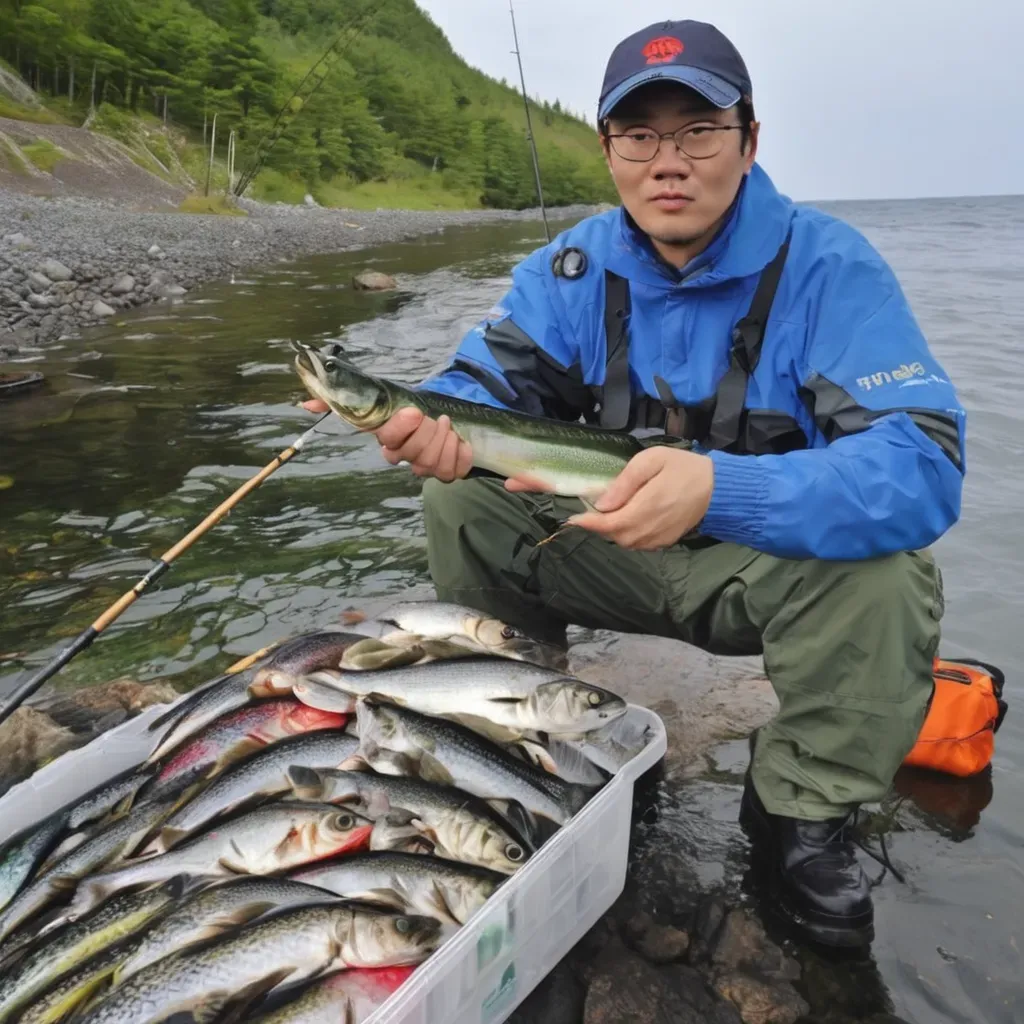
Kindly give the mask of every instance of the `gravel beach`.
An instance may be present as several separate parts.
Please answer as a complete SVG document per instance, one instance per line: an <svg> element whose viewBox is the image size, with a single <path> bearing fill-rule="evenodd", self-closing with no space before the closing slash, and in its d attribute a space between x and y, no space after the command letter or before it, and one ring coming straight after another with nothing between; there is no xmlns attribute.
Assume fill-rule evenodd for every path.
<svg viewBox="0 0 1024 1024"><path fill-rule="evenodd" d="M239 201L248 216L222 216L130 210L113 200L70 196L49 199L0 189L0 360L16 355L20 345L34 345L68 337L125 309L182 295L200 283L224 276L233 270L297 256L362 248L436 232L447 227L495 221L539 219L539 210L511 211L360 211ZM547 211L552 218L582 216L595 211L591 206Z"/></svg>

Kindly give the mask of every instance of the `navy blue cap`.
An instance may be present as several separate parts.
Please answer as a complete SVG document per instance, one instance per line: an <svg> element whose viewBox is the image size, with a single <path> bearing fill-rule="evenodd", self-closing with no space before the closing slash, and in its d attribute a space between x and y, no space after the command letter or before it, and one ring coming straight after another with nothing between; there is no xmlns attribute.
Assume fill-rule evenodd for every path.
<svg viewBox="0 0 1024 1024"><path fill-rule="evenodd" d="M599 102L598 121L603 120L617 103L639 86L658 80L676 81L695 90L717 107L724 109L734 105L744 96L751 97L751 83L745 63L734 45L716 27L703 22L685 20L656 23L631 35L616 46L608 61Z"/></svg>

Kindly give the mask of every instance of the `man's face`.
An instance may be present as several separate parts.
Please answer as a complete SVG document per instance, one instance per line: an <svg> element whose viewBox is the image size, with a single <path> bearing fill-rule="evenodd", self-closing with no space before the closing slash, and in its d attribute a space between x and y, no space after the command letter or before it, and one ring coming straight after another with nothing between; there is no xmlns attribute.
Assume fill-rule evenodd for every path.
<svg viewBox="0 0 1024 1024"><path fill-rule="evenodd" d="M624 206L642 230L650 236L664 257L680 266L711 240L755 159L757 140L757 124L744 151L741 131L705 132L697 146L721 146L715 155L696 159L680 151L670 138L663 139L656 155L647 162L631 162L620 155L631 143L624 140L603 138L607 163ZM655 83L631 94L613 110L607 129L609 135L625 134L640 138L644 129L663 134L679 129L741 124L736 107L720 111L690 89L673 83Z"/></svg>

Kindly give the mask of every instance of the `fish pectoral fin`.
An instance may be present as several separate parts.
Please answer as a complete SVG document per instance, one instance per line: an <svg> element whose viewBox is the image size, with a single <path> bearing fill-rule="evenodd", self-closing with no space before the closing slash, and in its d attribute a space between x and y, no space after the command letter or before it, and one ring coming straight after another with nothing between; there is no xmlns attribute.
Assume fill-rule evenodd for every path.
<svg viewBox="0 0 1024 1024"><path fill-rule="evenodd" d="M400 646L392 644L373 638L359 641L347 649L342 656L340 668L358 672L378 670L410 665L418 661L425 655L417 637L415 642Z"/></svg>
<svg viewBox="0 0 1024 1024"><path fill-rule="evenodd" d="M169 850L184 839L190 834L189 830L168 826L164 826L159 832L151 847L155 845L154 853L165 852Z"/></svg>
<svg viewBox="0 0 1024 1024"><path fill-rule="evenodd" d="M211 1024L216 1020L220 1024L244 1020L246 1011L255 1001L278 985L295 972L295 967L284 967L253 982L238 989L212 993L204 996L201 1004L191 1010L197 1024Z"/></svg>
<svg viewBox="0 0 1024 1024"><path fill-rule="evenodd" d="M527 740L521 740L510 748L510 752L520 755L527 762L552 774L558 774L557 765L547 748L543 744Z"/></svg>
<svg viewBox="0 0 1024 1024"><path fill-rule="evenodd" d="M407 901L394 889L384 886L360 891L346 891L345 898L364 902L390 909L406 910L408 906Z"/></svg>
<svg viewBox="0 0 1024 1024"><path fill-rule="evenodd" d="M303 800L316 800L321 797L324 787L324 780L319 770L299 765L293 765L288 767L285 773L289 784L296 797Z"/></svg>
<svg viewBox="0 0 1024 1024"><path fill-rule="evenodd" d="M599 511L594 501L584 496L580 495L577 499L583 504L584 508L587 512L597 513Z"/></svg>
<svg viewBox="0 0 1024 1024"><path fill-rule="evenodd" d="M422 780L450 785L454 785L454 778L447 768L433 755L424 750L419 756L418 775Z"/></svg>

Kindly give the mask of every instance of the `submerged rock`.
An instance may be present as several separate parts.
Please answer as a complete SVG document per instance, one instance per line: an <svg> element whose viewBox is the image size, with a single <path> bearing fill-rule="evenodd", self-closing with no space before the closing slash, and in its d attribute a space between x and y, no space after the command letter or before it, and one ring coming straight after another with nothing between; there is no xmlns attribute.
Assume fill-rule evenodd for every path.
<svg viewBox="0 0 1024 1024"><path fill-rule="evenodd" d="M380 272L370 271L365 271L354 276L353 281L354 287L361 290L372 290L377 291L397 289L397 281L389 275Z"/></svg>

